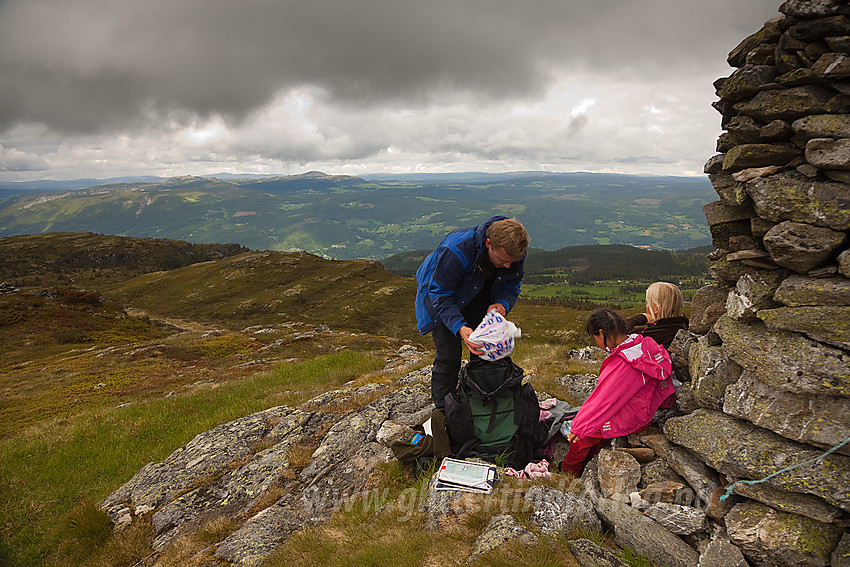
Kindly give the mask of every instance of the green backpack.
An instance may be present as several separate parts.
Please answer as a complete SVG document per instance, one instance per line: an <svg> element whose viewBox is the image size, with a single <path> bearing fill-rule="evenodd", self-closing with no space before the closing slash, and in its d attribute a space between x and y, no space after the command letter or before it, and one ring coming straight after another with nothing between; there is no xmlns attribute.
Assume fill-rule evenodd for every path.
<svg viewBox="0 0 850 567"><path fill-rule="evenodd" d="M457 390L448 395L445 400L446 426L453 453L459 458L475 456L493 461L501 457L504 465L520 469L539 457L547 432L546 426L539 421L540 411L537 396L531 384L523 384L524 371L507 357L496 361L474 359L461 369Z"/></svg>

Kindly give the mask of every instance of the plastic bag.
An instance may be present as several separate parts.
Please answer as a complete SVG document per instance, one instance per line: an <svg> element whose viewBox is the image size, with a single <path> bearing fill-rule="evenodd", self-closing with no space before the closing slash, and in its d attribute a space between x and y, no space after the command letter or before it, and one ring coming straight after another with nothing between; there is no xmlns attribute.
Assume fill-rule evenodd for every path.
<svg viewBox="0 0 850 567"><path fill-rule="evenodd" d="M514 339L521 336L521 329L501 315L496 309L491 309L480 324L469 337L470 342L482 345L483 354L478 355L482 358L492 361L498 360L509 355L514 350Z"/></svg>

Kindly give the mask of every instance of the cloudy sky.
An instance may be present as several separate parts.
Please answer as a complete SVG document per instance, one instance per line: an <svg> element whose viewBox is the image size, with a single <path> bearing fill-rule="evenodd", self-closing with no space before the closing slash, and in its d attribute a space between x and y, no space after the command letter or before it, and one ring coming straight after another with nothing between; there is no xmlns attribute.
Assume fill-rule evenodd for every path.
<svg viewBox="0 0 850 567"><path fill-rule="evenodd" d="M221 172L294 174L312 170L348 174L424 172L545 170L700 175L720 132L720 115L712 109L714 80L732 72L725 59L731 49L778 13L778 0L0 0L0 180L103 178L131 175L203 175Z"/></svg>

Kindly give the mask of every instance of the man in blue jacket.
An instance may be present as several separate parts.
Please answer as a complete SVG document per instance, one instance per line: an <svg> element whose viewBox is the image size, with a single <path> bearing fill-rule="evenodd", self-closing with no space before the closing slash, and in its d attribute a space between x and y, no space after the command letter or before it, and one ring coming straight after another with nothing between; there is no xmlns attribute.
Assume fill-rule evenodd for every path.
<svg viewBox="0 0 850 567"><path fill-rule="evenodd" d="M438 408L444 407L444 397L456 389L464 343L472 355L483 355L480 344L470 342L468 338L490 309L496 308L504 317L512 309L519 294L523 273L523 263L529 240L526 229L516 220L496 215L483 224L454 231L447 235L437 249L426 258L416 272L418 288L415 306L419 334L432 333L436 351L432 372L431 389L432 400Z"/></svg>

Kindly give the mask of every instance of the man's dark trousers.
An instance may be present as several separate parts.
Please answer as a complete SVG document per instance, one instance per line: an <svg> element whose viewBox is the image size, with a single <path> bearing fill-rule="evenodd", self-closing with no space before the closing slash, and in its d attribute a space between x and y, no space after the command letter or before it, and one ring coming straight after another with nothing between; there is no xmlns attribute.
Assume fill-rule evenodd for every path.
<svg viewBox="0 0 850 567"><path fill-rule="evenodd" d="M445 396L457 389L458 379L464 347L463 341L459 335L453 333L444 325L439 325L432 330L436 353L432 369L431 388L432 400L437 408L443 408ZM461 312L471 328L475 329L485 317L489 303L492 281L489 281L482 292L477 295ZM471 358L476 356L470 353Z"/></svg>

